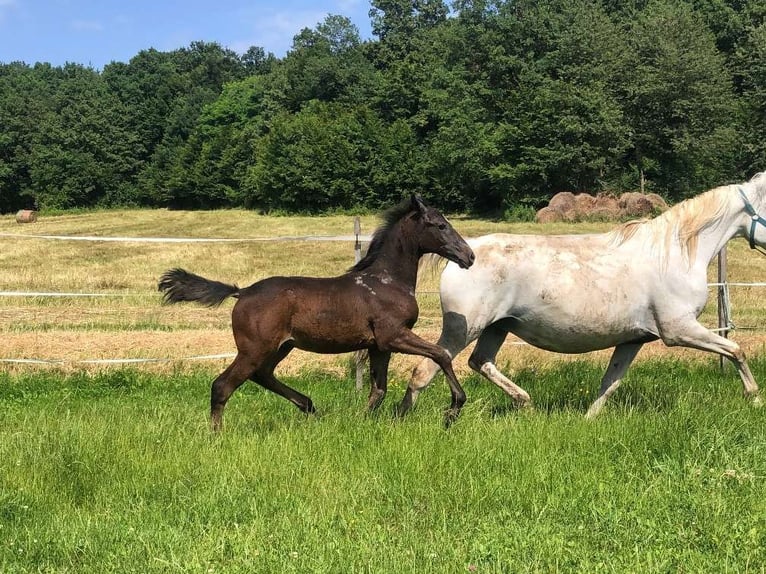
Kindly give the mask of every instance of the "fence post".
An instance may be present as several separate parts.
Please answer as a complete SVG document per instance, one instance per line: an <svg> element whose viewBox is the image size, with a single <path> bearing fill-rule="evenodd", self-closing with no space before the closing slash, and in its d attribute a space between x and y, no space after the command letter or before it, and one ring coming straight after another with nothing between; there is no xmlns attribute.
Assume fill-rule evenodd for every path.
<svg viewBox="0 0 766 574"><path fill-rule="evenodd" d="M356 386L357 391L363 388L363 375L365 351L356 351L354 355L355 368ZM358 263L361 259L361 245L359 237L361 232L360 218L357 215L354 219L354 229L355 241L354 252L355 250L354 259L355 263Z"/></svg>
<svg viewBox="0 0 766 574"><path fill-rule="evenodd" d="M725 245L718 255L717 276L717 285L718 295L717 300L719 333L726 338L729 330L729 320L730 316L729 309L728 286L726 285L727 273L727 248ZM723 356L719 356L719 361L720 369L723 370L724 364L724 360Z"/></svg>

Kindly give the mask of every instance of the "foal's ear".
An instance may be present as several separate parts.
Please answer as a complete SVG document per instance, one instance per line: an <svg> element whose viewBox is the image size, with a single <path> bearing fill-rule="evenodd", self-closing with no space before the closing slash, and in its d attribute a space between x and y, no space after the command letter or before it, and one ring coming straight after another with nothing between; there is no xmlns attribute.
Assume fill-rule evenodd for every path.
<svg viewBox="0 0 766 574"><path fill-rule="evenodd" d="M423 214L425 213L426 207L419 195L413 193L411 196L411 208Z"/></svg>

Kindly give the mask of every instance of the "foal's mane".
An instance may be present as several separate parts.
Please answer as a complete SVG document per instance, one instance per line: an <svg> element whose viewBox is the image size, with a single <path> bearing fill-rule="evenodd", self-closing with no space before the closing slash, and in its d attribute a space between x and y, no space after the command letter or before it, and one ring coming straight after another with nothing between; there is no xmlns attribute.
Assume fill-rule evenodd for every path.
<svg viewBox="0 0 766 574"><path fill-rule="evenodd" d="M377 228L373 235L366 254L362 259L349 269L349 272L355 272L364 270L371 266L377 259L383 246L391 235L397 223L405 216L412 211L412 200L406 199L398 204L390 208L382 214L383 224Z"/></svg>
<svg viewBox="0 0 766 574"><path fill-rule="evenodd" d="M630 221L619 226L610 232L615 245L620 245L640 235L654 248L658 250L658 254L663 260L675 239L680 243L684 257L689 264L694 260L697 251L699 235L704 229L716 224L729 207L731 195L736 191L736 186L728 185L712 189L692 198L682 201L655 218Z"/></svg>

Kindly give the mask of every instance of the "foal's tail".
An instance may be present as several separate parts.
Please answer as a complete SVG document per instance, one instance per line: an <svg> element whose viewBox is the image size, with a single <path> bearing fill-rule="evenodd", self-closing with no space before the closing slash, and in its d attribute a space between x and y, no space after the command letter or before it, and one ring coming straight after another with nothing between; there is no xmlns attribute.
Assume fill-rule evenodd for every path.
<svg viewBox="0 0 766 574"><path fill-rule="evenodd" d="M166 271L160 278L158 285L158 290L164 292L163 303L168 304L189 301L196 302L209 307L215 307L219 305L228 297L239 297L239 290L237 286L207 279L179 268Z"/></svg>

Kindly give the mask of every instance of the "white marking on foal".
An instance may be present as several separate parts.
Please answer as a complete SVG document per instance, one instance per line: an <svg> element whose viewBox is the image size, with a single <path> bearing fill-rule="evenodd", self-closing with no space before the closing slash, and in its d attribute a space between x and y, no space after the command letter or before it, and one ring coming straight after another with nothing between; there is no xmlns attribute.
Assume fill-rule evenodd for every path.
<svg viewBox="0 0 766 574"><path fill-rule="evenodd" d="M376 293L372 287L367 284L361 276L356 276L355 281L356 285L362 286L368 290L372 295L376 295Z"/></svg>

